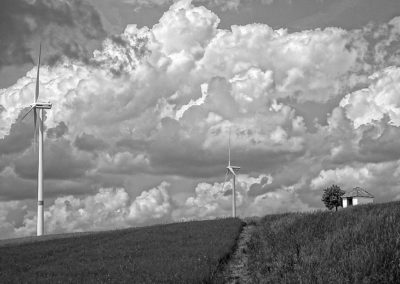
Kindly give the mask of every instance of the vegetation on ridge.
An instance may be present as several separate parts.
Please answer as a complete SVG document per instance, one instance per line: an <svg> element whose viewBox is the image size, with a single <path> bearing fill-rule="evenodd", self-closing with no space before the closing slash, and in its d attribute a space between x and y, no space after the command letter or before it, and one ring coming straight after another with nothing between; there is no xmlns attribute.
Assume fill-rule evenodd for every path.
<svg viewBox="0 0 400 284"><path fill-rule="evenodd" d="M327 208L331 211L334 207L336 212L337 211L339 206L340 208L342 205L342 200L341 195L342 197L345 193L340 187L336 185L332 185L324 190L323 197L322 195L322 200Z"/></svg>
<svg viewBox="0 0 400 284"><path fill-rule="evenodd" d="M211 221L199 221L70 236L63 238L58 236L54 239L50 240L0 245L0 279L5 283L13 282L80 283L224 283L223 275L219 273L223 263L233 251L242 227L242 221L231 218ZM242 248L247 255L250 283L397 283L400 278L400 202L360 205L340 210L336 212L292 213L269 215L253 222L256 226L247 247Z"/></svg>
<svg viewBox="0 0 400 284"><path fill-rule="evenodd" d="M393 202L384 204L354 206L337 212L293 213L266 216L260 220L255 232L249 243L249 267L253 283L398 283L400 276L400 202Z"/></svg>

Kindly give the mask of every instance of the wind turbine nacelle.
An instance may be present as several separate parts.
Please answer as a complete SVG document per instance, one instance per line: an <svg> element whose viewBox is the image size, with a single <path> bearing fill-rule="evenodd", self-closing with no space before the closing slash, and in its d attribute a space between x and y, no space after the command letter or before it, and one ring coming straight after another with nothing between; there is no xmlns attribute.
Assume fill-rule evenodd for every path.
<svg viewBox="0 0 400 284"><path fill-rule="evenodd" d="M240 168L241 167L233 166L228 166L227 169L227 173L230 173L234 175L235 177L236 175L236 170L237 172Z"/></svg>
<svg viewBox="0 0 400 284"><path fill-rule="evenodd" d="M36 102L38 103L35 103L34 107L41 109L51 109L52 107L52 103L48 102L43 102L45 103L40 102Z"/></svg>

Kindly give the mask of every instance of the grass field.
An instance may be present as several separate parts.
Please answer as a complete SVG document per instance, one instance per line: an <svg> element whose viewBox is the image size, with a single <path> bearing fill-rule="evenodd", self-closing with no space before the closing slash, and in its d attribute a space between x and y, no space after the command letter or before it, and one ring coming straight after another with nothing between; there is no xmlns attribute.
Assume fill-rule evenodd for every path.
<svg viewBox="0 0 400 284"><path fill-rule="evenodd" d="M242 222L238 219L221 219L210 221L197 221L147 227L69 236L63 237L57 236L53 239L40 241L23 240L0 244L0 275L1 283L30 283L34 282L47 283L185 283L211 283L220 264L232 251L242 227Z"/></svg>
<svg viewBox="0 0 400 284"><path fill-rule="evenodd" d="M249 267L254 283L400 283L400 202L393 202L384 204L356 206L335 212L293 213L266 216L258 222L256 230L250 241L249 248Z"/></svg>

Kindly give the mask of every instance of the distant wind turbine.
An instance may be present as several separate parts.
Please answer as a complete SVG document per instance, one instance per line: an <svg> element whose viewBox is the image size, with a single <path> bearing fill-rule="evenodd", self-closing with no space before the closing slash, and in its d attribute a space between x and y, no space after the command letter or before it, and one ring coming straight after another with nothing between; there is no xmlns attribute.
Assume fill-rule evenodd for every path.
<svg viewBox="0 0 400 284"><path fill-rule="evenodd" d="M39 137L38 146L39 150L38 153L39 157L38 162L38 205L37 228L37 236L40 236L44 234L44 211L43 188L43 134L44 126L43 122L44 116L44 110L53 108L51 102L38 102L39 92L39 76L41 56L41 44L40 44L38 64L37 70L36 87L33 104L31 104L28 112L23 116L21 120L23 120L32 110L34 117L34 151L36 147L36 137L37 125L39 125Z"/></svg>
<svg viewBox="0 0 400 284"><path fill-rule="evenodd" d="M236 216L236 172L239 171L240 167L231 165L231 131L229 131L228 153L228 166L226 167L227 171L225 177L225 179L224 186L229 175L232 175L233 179L232 192L232 217L235 218Z"/></svg>

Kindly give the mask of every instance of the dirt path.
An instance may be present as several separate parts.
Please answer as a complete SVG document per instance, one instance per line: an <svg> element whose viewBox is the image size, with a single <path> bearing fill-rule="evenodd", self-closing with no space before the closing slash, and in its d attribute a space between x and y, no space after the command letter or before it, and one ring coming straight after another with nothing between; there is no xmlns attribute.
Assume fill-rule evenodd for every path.
<svg viewBox="0 0 400 284"><path fill-rule="evenodd" d="M238 241L238 246L236 250L231 257L222 272L226 283L232 284L241 283L250 283L248 268L248 257L247 250L248 252L247 246L250 239L251 235L255 228L255 225L251 224L246 224L243 228Z"/></svg>

